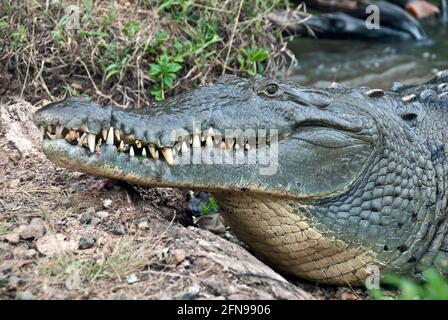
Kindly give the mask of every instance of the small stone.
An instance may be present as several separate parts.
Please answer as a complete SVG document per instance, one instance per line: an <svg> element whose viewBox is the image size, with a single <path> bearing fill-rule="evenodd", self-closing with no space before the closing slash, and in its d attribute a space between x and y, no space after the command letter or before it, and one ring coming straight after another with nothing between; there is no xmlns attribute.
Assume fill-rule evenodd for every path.
<svg viewBox="0 0 448 320"><path fill-rule="evenodd" d="M38 253L35 249L29 249L24 252L25 257L29 259L33 259L33 258L37 257Z"/></svg>
<svg viewBox="0 0 448 320"><path fill-rule="evenodd" d="M140 222L137 227L142 230L147 230L149 227L149 223L146 221L142 221L144 222Z"/></svg>
<svg viewBox="0 0 448 320"><path fill-rule="evenodd" d="M96 239L92 237L81 237L78 245L78 249L83 250L90 248L94 246L96 242Z"/></svg>
<svg viewBox="0 0 448 320"><path fill-rule="evenodd" d="M86 213L91 214L89 215L94 215L96 211L94 207L90 207L86 209L85 212Z"/></svg>
<svg viewBox="0 0 448 320"><path fill-rule="evenodd" d="M104 211L99 211L95 213L95 215L97 218L104 219L108 218L109 214L108 212Z"/></svg>
<svg viewBox="0 0 448 320"><path fill-rule="evenodd" d="M138 277L134 274L132 274L128 276L127 279L128 284L132 284L138 282Z"/></svg>
<svg viewBox="0 0 448 320"><path fill-rule="evenodd" d="M183 250L181 249L177 249L173 251L173 262L177 265L184 261L186 257L186 252Z"/></svg>
<svg viewBox="0 0 448 320"><path fill-rule="evenodd" d="M68 252L74 252L77 247L77 243L74 241L69 239L64 235L59 233L57 234L53 234L47 235L37 240L36 245L37 250L42 254L49 257L52 257L56 255L61 254Z"/></svg>
<svg viewBox="0 0 448 320"><path fill-rule="evenodd" d="M68 208L72 206L72 200L71 202L70 198L65 198L61 200L61 203L64 207Z"/></svg>
<svg viewBox="0 0 448 320"><path fill-rule="evenodd" d="M20 235L21 238L26 240L35 239L41 238L45 234L46 230L45 226L40 218L34 218L30 223Z"/></svg>
<svg viewBox="0 0 448 320"><path fill-rule="evenodd" d="M80 220L81 224L86 224L84 225L90 224L92 220L92 217L89 213L85 212L81 215Z"/></svg>
<svg viewBox="0 0 448 320"><path fill-rule="evenodd" d="M16 294L15 300L34 300L35 298L35 297L30 291L26 290L27 291L20 292Z"/></svg>
<svg viewBox="0 0 448 320"><path fill-rule="evenodd" d="M101 223L101 219L94 217L93 216L91 223L93 226L96 226L100 224Z"/></svg>
<svg viewBox="0 0 448 320"><path fill-rule="evenodd" d="M11 232L11 233L4 235L3 238L5 240L11 244L18 244L20 240L20 234L16 232Z"/></svg>
<svg viewBox="0 0 448 320"><path fill-rule="evenodd" d="M358 300L360 299L358 295L357 296L354 292L348 291L344 291L346 292L342 292L340 298L341 296L341 300Z"/></svg>
<svg viewBox="0 0 448 320"><path fill-rule="evenodd" d="M112 203L112 200L110 199L106 199L102 202L103 208L105 208L106 209L111 207Z"/></svg>
<svg viewBox="0 0 448 320"><path fill-rule="evenodd" d="M6 288L10 291L16 291L21 287L22 287L27 283L21 278L13 275L9 277Z"/></svg>
<svg viewBox="0 0 448 320"><path fill-rule="evenodd" d="M126 232L124 226L121 224L116 224L113 229L112 232L115 235L124 235Z"/></svg>
<svg viewBox="0 0 448 320"><path fill-rule="evenodd" d="M121 190L121 187L118 185L114 185L113 188L116 192L117 191Z"/></svg>

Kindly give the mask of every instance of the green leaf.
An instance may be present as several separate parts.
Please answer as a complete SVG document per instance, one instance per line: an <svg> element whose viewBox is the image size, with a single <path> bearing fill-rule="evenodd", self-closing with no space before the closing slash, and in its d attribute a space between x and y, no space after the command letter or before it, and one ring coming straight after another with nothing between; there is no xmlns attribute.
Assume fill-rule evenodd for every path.
<svg viewBox="0 0 448 320"><path fill-rule="evenodd" d="M157 64L150 64L150 75L154 77L158 77L161 73L161 69L159 65Z"/></svg>

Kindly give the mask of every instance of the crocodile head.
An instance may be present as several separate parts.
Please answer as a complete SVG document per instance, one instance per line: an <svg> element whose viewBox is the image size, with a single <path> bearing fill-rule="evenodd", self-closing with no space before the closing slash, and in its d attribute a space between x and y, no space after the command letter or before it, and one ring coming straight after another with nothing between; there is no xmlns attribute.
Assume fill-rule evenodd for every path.
<svg viewBox="0 0 448 320"><path fill-rule="evenodd" d="M51 104L36 112L35 121L43 136L43 150L50 160L61 166L86 173L123 180L142 185L206 190L213 193L226 213L235 233L262 257L284 271L321 282L336 283L356 283L367 278L369 264L392 266L399 270L406 269L411 255L421 256L420 249L410 250L412 224L417 232L419 220L411 220L415 210L409 207L420 208L421 202L403 197L403 190L409 191L417 165L410 160L415 154L425 166L428 154L416 147L414 134L408 122L416 120L411 116L405 117L398 110L399 102L394 95L384 95L382 91L352 90L337 87L323 90L304 88L290 83L258 77L249 80L225 76L214 85L204 86L144 109L128 110L100 106L86 99L73 99ZM424 187L424 182L415 182L415 188ZM407 186L397 179L405 179Z"/></svg>

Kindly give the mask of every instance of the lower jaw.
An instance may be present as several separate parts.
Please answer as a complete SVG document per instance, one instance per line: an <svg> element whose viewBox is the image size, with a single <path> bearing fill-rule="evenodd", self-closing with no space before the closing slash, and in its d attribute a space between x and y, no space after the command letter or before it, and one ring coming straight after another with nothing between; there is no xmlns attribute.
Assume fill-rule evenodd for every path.
<svg viewBox="0 0 448 320"><path fill-rule="evenodd" d="M374 263L374 253L367 249L362 247L355 249L351 245L340 240L327 237L321 232L313 227L313 223L303 214L308 208L296 202L285 199L255 195L220 193L215 195L220 206L224 211L226 219L238 237L272 266L286 273L316 282L339 285L361 285L371 274L371 267Z"/></svg>

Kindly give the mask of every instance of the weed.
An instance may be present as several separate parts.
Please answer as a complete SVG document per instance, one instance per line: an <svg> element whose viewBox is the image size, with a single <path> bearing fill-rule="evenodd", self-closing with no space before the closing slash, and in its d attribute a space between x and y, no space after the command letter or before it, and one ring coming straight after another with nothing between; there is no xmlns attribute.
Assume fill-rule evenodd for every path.
<svg viewBox="0 0 448 320"><path fill-rule="evenodd" d="M387 276L383 279L382 284L387 285L399 291L395 294L387 293L382 289L374 289L369 291L373 299L380 300L392 299L411 300L448 300L448 279L443 277L439 272L431 268L422 273L425 280L423 282L403 276L397 275L391 275Z"/></svg>
<svg viewBox="0 0 448 320"><path fill-rule="evenodd" d="M219 208L213 196L209 196L209 201L207 205L204 205L202 202L199 207L200 215L202 216L207 215L214 214L218 213L219 209Z"/></svg>
<svg viewBox="0 0 448 320"><path fill-rule="evenodd" d="M284 43L281 32L272 28L266 17L267 13L274 8L284 8L289 6L288 0L247 1L241 0L224 1L216 0L170 0L140 1L130 7L121 2L84 0L76 2L82 9L78 29L66 29L66 1L58 1L46 6L34 0L21 1L18 11L13 8L10 1L0 2L0 50L5 53L0 60L0 72L11 73L11 79L17 79L24 87L24 97L32 103L42 99L58 99L68 95L86 94L101 101L124 105L159 100L193 87L213 80L223 73L229 73L252 76L257 73L273 74L290 61L284 51ZM64 85L81 81L82 92L74 92ZM24 82L34 81L32 87ZM5 68L12 65L17 68Z"/></svg>
<svg viewBox="0 0 448 320"><path fill-rule="evenodd" d="M0 236L6 234L10 231L10 225L8 223L4 222L0 222Z"/></svg>

